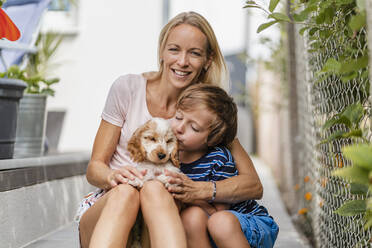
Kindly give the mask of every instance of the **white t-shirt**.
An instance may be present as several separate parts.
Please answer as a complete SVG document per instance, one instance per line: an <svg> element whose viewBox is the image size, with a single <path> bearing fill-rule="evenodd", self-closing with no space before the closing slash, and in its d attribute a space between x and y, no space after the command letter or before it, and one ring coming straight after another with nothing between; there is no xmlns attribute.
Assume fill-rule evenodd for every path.
<svg viewBox="0 0 372 248"><path fill-rule="evenodd" d="M152 117L147 108L146 95L146 88L147 80L141 73L140 75L134 74L127 74L129 75L120 76L113 84L110 89L102 115L101 114L102 119L114 125L121 127L121 135L115 151L109 164L112 169L118 169L122 166L127 165L131 165L136 166L136 163L131 160L127 148L127 144L130 138L136 129L147 121L152 118Z"/></svg>

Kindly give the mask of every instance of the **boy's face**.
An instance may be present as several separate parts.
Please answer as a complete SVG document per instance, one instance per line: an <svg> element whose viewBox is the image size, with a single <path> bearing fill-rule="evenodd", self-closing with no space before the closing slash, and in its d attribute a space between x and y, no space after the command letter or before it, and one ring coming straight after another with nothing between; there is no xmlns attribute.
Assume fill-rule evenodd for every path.
<svg viewBox="0 0 372 248"><path fill-rule="evenodd" d="M207 138L210 132L209 127L212 122L215 118L215 114L211 112L204 108L197 108L193 110L187 111L177 110L175 117L172 121L171 125L174 132L179 142L179 149L180 151L200 153L202 155L203 155L207 146Z"/></svg>

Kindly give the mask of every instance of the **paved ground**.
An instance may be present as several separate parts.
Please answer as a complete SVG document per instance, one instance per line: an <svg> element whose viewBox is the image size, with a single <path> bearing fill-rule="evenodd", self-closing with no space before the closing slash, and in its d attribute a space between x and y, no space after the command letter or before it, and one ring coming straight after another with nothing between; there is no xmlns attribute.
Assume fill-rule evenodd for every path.
<svg viewBox="0 0 372 248"><path fill-rule="evenodd" d="M268 167L260 160L256 158L253 158L254 163L262 182L264 186L264 196L261 202L265 207L267 207L270 213L278 223L280 230L278 238L275 245L275 248L307 248L309 247L302 238L301 240L299 233L295 229L285 209L277 188L274 182L274 180ZM77 225L72 223L42 238L27 246L27 248L79 248Z"/></svg>

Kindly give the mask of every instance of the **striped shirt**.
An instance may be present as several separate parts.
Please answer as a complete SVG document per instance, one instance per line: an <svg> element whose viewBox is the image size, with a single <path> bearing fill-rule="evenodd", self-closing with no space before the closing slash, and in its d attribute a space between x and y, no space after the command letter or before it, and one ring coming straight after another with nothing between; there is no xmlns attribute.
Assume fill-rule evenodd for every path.
<svg viewBox="0 0 372 248"><path fill-rule="evenodd" d="M229 150L225 147L221 146L222 147L216 147L210 148L206 154L197 160L193 162L186 164L181 162L181 171L194 181L217 181L222 180L233 177L238 175L238 171L235 165L234 160ZM230 210L236 211L240 213L249 213L257 215L266 215L268 214L265 208L261 206L254 200L247 200L242 202L230 205Z"/></svg>

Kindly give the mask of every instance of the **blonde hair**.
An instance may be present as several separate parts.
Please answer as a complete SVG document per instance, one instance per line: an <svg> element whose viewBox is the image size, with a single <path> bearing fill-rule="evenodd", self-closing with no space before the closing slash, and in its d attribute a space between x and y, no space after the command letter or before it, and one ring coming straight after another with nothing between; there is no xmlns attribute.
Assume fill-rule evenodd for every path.
<svg viewBox="0 0 372 248"><path fill-rule="evenodd" d="M210 124L208 128L210 132L207 138L207 145L210 147L221 145L227 146L233 141L237 133L237 107L232 97L230 97L221 87L205 84L196 84L185 89L181 94L177 102L176 108L186 112L192 110L204 108L217 116Z"/></svg>
<svg viewBox="0 0 372 248"><path fill-rule="evenodd" d="M161 76L163 72L163 64L161 59L161 55L165 48L166 43L169 35L172 29L177 26L183 24L187 24L193 26L197 28L206 36L207 40L207 59L211 58L211 63L208 69L206 70L203 68L196 82L205 83L214 85L219 86L227 90L229 87L229 79L228 72L223 55L222 54L215 35L212 28L206 19L198 13L190 11L191 12L184 12L179 14L170 20L163 28L161 32L159 37L158 50L158 59L159 69L158 76Z"/></svg>

